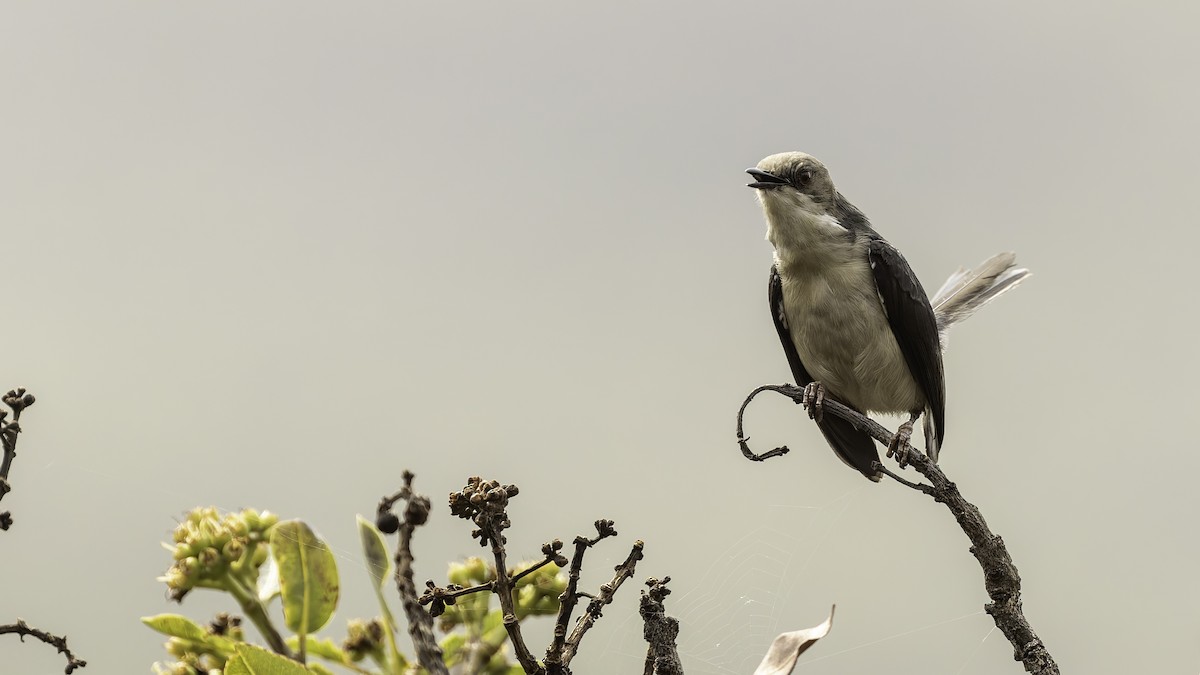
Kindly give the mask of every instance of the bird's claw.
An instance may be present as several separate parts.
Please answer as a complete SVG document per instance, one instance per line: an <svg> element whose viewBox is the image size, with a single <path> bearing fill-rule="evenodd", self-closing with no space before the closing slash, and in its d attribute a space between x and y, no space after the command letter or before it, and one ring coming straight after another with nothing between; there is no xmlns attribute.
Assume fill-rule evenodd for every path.
<svg viewBox="0 0 1200 675"><path fill-rule="evenodd" d="M909 443L913 430L913 423L911 420L904 423L899 427L889 443L886 457L895 457L901 469L907 466L911 449Z"/></svg>
<svg viewBox="0 0 1200 675"><path fill-rule="evenodd" d="M818 423L820 423L823 417L823 404L825 397L825 386L819 381L805 385L803 395L803 404L807 411L809 417Z"/></svg>

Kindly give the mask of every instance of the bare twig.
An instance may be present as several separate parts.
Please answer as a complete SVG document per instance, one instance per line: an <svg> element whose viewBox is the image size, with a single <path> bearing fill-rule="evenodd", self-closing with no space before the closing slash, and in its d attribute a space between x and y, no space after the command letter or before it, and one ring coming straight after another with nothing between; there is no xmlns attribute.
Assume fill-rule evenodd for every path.
<svg viewBox="0 0 1200 675"><path fill-rule="evenodd" d="M644 543L639 540L634 543L630 552L625 561L618 565L614 569L616 573L611 581L601 586L598 594L592 598L586 610L577 623L575 628L567 639L563 653L563 666L569 665L577 651L580 643L586 633L601 615L602 609L605 605L610 604L615 593L624 582L633 575L637 561L642 560Z"/></svg>
<svg viewBox="0 0 1200 675"><path fill-rule="evenodd" d="M452 584L447 587L439 587L430 579L426 584L426 590L419 600L421 605L432 605L430 612L432 616L440 616L444 611L445 605L452 604L459 597L481 592L496 592L497 587L495 579L470 587L464 587ZM558 540L543 545L543 552L546 556L543 560L515 574L510 576L510 587L514 589L523 578L549 564L554 563L560 563L560 567L564 565L566 561L557 553L562 547L562 542Z"/></svg>
<svg viewBox="0 0 1200 675"><path fill-rule="evenodd" d="M647 580L648 591L642 591L639 612L644 622L644 638L648 644L644 671L644 675L684 675L675 640L679 632L679 624L678 620L665 614L664 598L672 592L665 586L670 580L669 576L660 580L653 578Z"/></svg>
<svg viewBox="0 0 1200 675"><path fill-rule="evenodd" d="M783 388L791 385L763 385L751 392L742 403L737 415L737 436L738 444L744 456L753 461L761 461L786 454L790 450L785 446L781 446L760 454L756 454L750 449L748 444L749 438L743 434L743 419L745 410L753 399L759 394L765 391L774 391L784 393Z"/></svg>
<svg viewBox="0 0 1200 675"><path fill-rule="evenodd" d="M12 633L19 634L23 643L25 635L32 636L45 643L56 648L58 652L64 654L68 661L64 672L69 675L78 668L82 668L87 665L86 661L76 658L68 647L66 635L59 637L30 626L23 620L18 618L15 624L0 625L0 634L8 634Z"/></svg>
<svg viewBox="0 0 1200 675"><path fill-rule="evenodd" d="M2 401L13 411L12 421L5 421L9 411L0 411L0 442L3 448L3 454L0 460L0 501L11 489L11 485L8 479L12 464L15 458L18 436L21 430L19 423L22 411L35 403L35 397L24 388L19 387L9 391L3 396ZM5 511L0 514L0 530L8 530L13 522L10 511Z"/></svg>
<svg viewBox="0 0 1200 675"><path fill-rule="evenodd" d="M580 597L586 595L578 591L578 587L584 555L589 548L606 538L614 536L618 533L614 528L614 522L610 520L599 520L594 523L598 535L592 538L577 536L573 541L575 548L568 572L568 586L559 597L560 604L553 633L554 637L550 646L547 650L545 662L550 675L562 672L569 663L569 658L564 656L564 650L566 646L569 620Z"/></svg>
<svg viewBox="0 0 1200 675"><path fill-rule="evenodd" d="M0 443L3 454L0 460L0 500L12 489L8 479L15 456L18 437L21 430L19 422L23 410L33 405L36 399L23 388L16 388L5 393L1 400L12 410L12 421L6 421L8 411L0 411ZM0 634L18 634L23 642L25 636L32 636L45 643L54 647L68 659L64 672L69 675L77 669L86 666L86 661L76 658L68 647L66 635L59 637L47 632L30 626L23 620L18 618L15 624L0 625ZM0 530L8 530L13 523L10 511L0 512Z"/></svg>
<svg viewBox="0 0 1200 675"><path fill-rule="evenodd" d="M509 499L520 493L516 485L502 485L495 481L484 481L478 477L471 477L463 490L451 494L450 503L452 514L471 520L479 527L471 534L480 540L482 547L490 544L496 570L494 589L501 606L502 620L513 646L514 654L525 672L531 674L545 672L543 667L532 654L523 638L513 598L513 582L507 570L504 530L510 525L506 510Z"/></svg>
<svg viewBox="0 0 1200 675"><path fill-rule="evenodd" d="M1022 662L1026 671L1038 675L1058 675L1060 671L1044 644L1032 629L1023 614L1020 592L1020 579L1018 571L1001 538L991 532L978 508L966 500L936 464L915 448L909 448L908 463L930 483L911 483L888 471L884 473L908 487L928 495L949 509L972 544L970 551L979 563L984 573L985 588L991 601L983 607L1014 648L1014 659ZM885 446L889 444L894 434L871 419L828 397L823 402L823 412L847 421ZM753 459L741 430L741 416L750 400L761 391L768 390L780 393L799 403L803 401L803 388L789 385L771 385L755 389L744 403L738 417L738 440L744 454Z"/></svg>
<svg viewBox="0 0 1200 675"><path fill-rule="evenodd" d="M430 499L412 491L411 486L414 475L406 470L403 475L404 486L398 492L381 500L377 510L377 523L381 530L388 533L399 532L399 540L395 557L396 566L395 577L408 622L409 631L420 665L434 675L449 675L442 657L442 651L436 641L433 631L433 618L421 608L413 578L413 568L414 558L411 546L412 536L415 529L427 521L430 510ZM391 511L392 504L400 500L406 500L406 505L403 519L398 519Z"/></svg>
<svg viewBox="0 0 1200 675"><path fill-rule="evenodd" d="M490 546L493 554L496 579L467 588L455 585L443 588L430 581L420 603L430 605L430 613L436 617L460 596L489 590L499 596L502 618L517 660L527 675L570 675L569 665L586 633L601 615L602 608L609 603L620 586L633 575L637 561L642 558L643 543L637 540L625 561L616 567L614 577L593 595L577 590L585 551L600 541L617 534L612 520L595 521L597 535L591 538L579 536L574 539L575 550L570 562L567 587L558 598L560 604L552 640L543 662L539 662L532 654L524 640L520 627L514 595L515 586L525 576L552 562L560 567L568 567L568 561L560 552L564 545L557 539L542 546L543 560L520 573L508 574L504 532L511 524L507 512L508 501L519 493L518 487L471 476L463 489L450 495L449 501L452 514L472 522L478 527L471 534L484 546ZM567 626L580 598L590 598L589 605L568 636Z"/></svg>

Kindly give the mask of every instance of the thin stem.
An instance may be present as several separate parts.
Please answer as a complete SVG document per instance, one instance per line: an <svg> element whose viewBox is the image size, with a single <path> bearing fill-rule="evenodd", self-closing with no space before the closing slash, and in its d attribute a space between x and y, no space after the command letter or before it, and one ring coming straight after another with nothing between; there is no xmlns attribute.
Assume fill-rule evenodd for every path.
<svg viewBox="0 0 1200 675"><path fill-rule="evenodd" d="M25 636L31 636L57 649L59 653L64 654L68 662L64 672L69 675L78 668L82 668L87 665L86 661L76 658L67 645L67 639L66 635L59 637L30 626L23 620L18 618L15 624L0 625L0 634L16 634L20 636L23 642Z"/></svg>
<svg viewBox="0 0 1200 675"><path fill-rule="evenodd" d="M0 459L0 501L12 489L9 480L9 476L13 462L15 458L18 436L21 431L19 420L24 409L33 404L35 400L32 394L26 393L25 388L16 388L6 393L3 397L3 401L12 411L12 418L11 422L4 421L7 416L7 411L0 412L0 443L3 449L3 453ZM0 513L0 530L8 530L12 523L12 518L9 511Z"/></svg>
<svg viewBox="0 0 1200 675"><path fill-rule="evenodd" d="M261 633L268 644L275 653L294 659L297 657L292 653L279 633L274 627L264 606L255 593L245 586L237 576L231 574L226 576L227 583L222 586L234 596L245 614Z"/></svg>
<svg viewBox="0 0 1200 675"><path fill-rule="evenodd" d="M530 674L544 672L544 668L539 664L528 648L523 638L512 595L514 585L508 574L506 566L506 554L501 533L495 528L488 528L494 530L488 534L495 563L497 577L494 583L495 592L498 596L502 612L502 620L512 642L515 656L526 673Z"/></svg>
<svg viewBox="0 0 1200 675"><path fill-rule="evenodd" d="M611 581L601 586L599 594L591 600L587 609L577 623L575 628L567 639L563 654L563 665L569 665L578 649L583 637L601 615L602 607L612 602L615 593L624 582L633 575L638 560L642 559L644 543L638 539L634 544L626 560L614 568L616 573Z"/></svg>
<svg viewBox="0 0 1200 675"><path fill-rule="evenodd" d="M417 526L426 523L430 508L430 503L427 497L412 492L411 485L414 475L406 470L403 475L404 487L396 494L381 501L381 510L385 501L389 509L391 504L402 498L407 500L404 516L398 527L398 543L395 558L396 567L395 577L408 622L409 630L419 664L433 675L449 675L442 657L442 651L434 638L432 617L421 607L413 578L413 568L414 558L411 546L413 534Z"/></svg>

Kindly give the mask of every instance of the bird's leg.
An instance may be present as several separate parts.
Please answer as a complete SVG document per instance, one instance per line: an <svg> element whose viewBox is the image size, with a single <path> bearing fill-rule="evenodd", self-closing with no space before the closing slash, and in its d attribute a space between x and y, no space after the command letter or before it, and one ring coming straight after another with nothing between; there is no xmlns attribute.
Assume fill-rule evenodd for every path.
<svg viewBox="0 0 1200 675"><path fill-rule="evenodd" d="M823 404L825 396L825 387L820 381L814 381L804 386L803 404L807 411L809 417L818 423L821 422L823 415Z"/></svg>
<svg viewBox="0 0 1200 675"><path fill-rule="evenodd" d="M893 437L888 446L887 457L895 457L901 468L906 467L908 462L908 456L911 449L909 443L913 430L914 423L921 413L920 411L910 413L910 419L899 427Z"/></svg>

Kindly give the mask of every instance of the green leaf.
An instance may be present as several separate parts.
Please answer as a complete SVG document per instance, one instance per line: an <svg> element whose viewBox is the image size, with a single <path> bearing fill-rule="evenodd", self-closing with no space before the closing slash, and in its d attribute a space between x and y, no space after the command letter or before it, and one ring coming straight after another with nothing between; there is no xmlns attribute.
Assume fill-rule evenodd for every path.
<svg viewBox="0 0 1200 675"><path fill-rule="evenodd" d="M319 639L309 636L306 640L306 650L309 655L315 655L333 662L341 664L349 664L353 662L346 653L330 638ZM286 640L288 647L294 651L298 651L299 645L299 636L289 636Z"/></svg>
<svg viewBox="0 0 1200 675"><path fill-rule="evenodd" d="M240 643L236 649L236 655L229 659L225 666L224 675L311 675L311 671L295 661L250 644Z"/></svg>
<svg viewBox="0 0 1200 675"><path fill-rule="evenodd" d="M279 568L281 595L286 625L291 631L304 635L317 631L329 621L337 604L339 592L338 576L334 556L326 544L318 538L306 524L298 520L278 523L271 531L270 540L272 554Z"/></svg>
<svg viewBox="0 0 1200 675"><path fill-rule="evenodd" d="M144 624L156 631L183 641L197 651L205 651L226 655L233 654L235 641L225 636L215 635L185 616L170 614L164 614L151 617L142 617Z"/></svg>
<svg viewBox="0 0 1200 675"><path fill-rule="evenodd" d="M391 567L391 559L382 535L374 524L360 515L356 515L361 540L364 552L366 565L373 581L373 588L379 604L386 633L389 659L398 669L407 662L399 652L395 639L396 625L395 618L383 594L383 584L389 579Z"/></svg>
<svg viewBox="0 0 1200 675"><path fill-rule="evenodd" d="M360 515L356 515L356 518L368 570L377 589L382 587L390 575L391 559L382 535L373 523Z"/></svg>
<svg viewBox="0 0 1200 675"><path fill-rule="evenodd" d="M198 641L203 641L211 635L201 626L185 616L173 614L162 614L152 617L142 617L142 622L147 626L156 631L169 636Z"/></svg>

